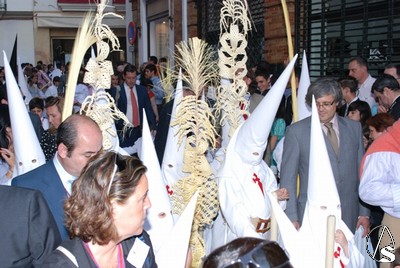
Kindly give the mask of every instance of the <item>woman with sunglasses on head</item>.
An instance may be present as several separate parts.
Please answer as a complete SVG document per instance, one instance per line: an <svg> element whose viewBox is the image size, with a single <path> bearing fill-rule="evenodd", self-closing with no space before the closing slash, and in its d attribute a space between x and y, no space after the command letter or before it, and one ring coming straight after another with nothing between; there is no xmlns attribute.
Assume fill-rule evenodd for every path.
<svg viewBox="0 0 400 268"><path fill-rule="evenodd" d="M251 268L255 267L270 268L293 268L284 250L275 242L258 238L248 237L242 237L236 239L221 247L214 250L211 254L207 256L203 264L203 268L245 268L249 267Z"/></svg>
<svg viewBox="0 0 400 268"><path fill-rule="evenodd" d="M78 178L73 184L72 193L67 199L64 206L66 219L66 226L70 233L71 240L63 242L47 259L43 267L99 267L103 268L141 267L150 268L157 267L150 239L147 233L142 229L146 216L146 210L152 206L147 195L148 191L148 182L145 173L147 169L140 160L134 157L126 157L113 152L100 152L91 159Z"/></svg>

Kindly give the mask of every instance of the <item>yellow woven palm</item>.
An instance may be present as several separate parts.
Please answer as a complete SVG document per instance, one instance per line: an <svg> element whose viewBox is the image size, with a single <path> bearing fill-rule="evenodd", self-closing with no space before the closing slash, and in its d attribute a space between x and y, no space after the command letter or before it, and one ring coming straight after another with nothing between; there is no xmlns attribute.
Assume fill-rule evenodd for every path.
<svg viewBox="0 0 400 268"><path fill-rule="evenodd" d="M187 71L183 76L183 80L187 82L194 95L190 95L182 98L179 109L176 115L176 119L171 122L171 125L180 127L177 133L179 146L185 140L185 147L182 172L190 173L189 176L180 180L173 185L174 193L172 198L173 212L180 215L195 192L199 190L199 197L197 201L190 240L190 244L193 256L192 267L200 267L201 259L205 254L205 247L202 232L206 225L210 225L217 214L219 206L218 199L218 187L213 175L212 169L205 156L207 149L215 144L216 132L213 125L214 118L207 103L200 98L204 88L208 86L215 78L217 73L216 63L211 60L212 58L211 52L206 43L198 38L192 38L187 43L181 42L177 47L179 54L177 58L178 66Z"/></svg>
<svg viewBox="0 0 400 268"><path fill-rule="evenodd" d="M220 26L221 30L220 43L221 47L218 52L219 58L219 75L224 79L228 79L232 82L230 84L220 85L218 88L218 97L216 105L217 117L220 117L220 123L223 127L228 122L230 126L228 137L232 136L241 121L243 114L247 114L246 109L238 109L240 104L244 104L244 108L246 108L248 104L245 98L248 89L243 79L247 72L246 62L248 58L246 53L247 41L246 39L247 33L251 28L250 20L248 17L248 10L247 1L243 0L224 0L221 11Z"/></svg>
<svg viewBox="0 0 400 268"><path fill-rule="evenodd" d="M112 50L118 50L120 45L118 39L108 25L101 23L104 17L110 15L123 19L122 16L110 12L104 13L104 11L107 6L107 0L102 0L97 3L97 10L96 14L90 13L87 14L79 31L74 45L73 54L66 93L66 97L63 115L63 120L71 114L77 79L85 53L96 42L97 52L97 58L90 58L85 67L87 71L84 77L84 82L90 84L94 89L93 93L84 100L80 112L84 113L96 121L103 133L103 147L107 150L112 148L112 142L110 136L116 137L117 134L113 128L114 120L123 119L126 127L131 125L125 115L116 108L113 98L103 90L111 86L111 76L113 73L112 63L105 59L108 57L110 50L109 44L102 40L106 39L111 45Z"/></svg>

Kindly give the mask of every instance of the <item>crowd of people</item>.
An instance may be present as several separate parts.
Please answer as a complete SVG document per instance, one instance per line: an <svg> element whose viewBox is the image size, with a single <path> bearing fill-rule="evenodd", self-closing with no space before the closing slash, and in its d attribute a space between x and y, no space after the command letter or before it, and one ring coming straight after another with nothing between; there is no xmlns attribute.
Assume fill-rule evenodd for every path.
<svg viewBox="0 0 400 268"><path fill-rule="evenodd" d="M155 140L155 145L161 166L171 118L172 105L164 101L169 89L163 87L158 59L153 55L140 71L130 63L116 63L110 87L106 90L133 126L126 131L123 119L115 122L120 147L127 150L128 155L104 151L102 131L96 122L87 116L79 114L80 105L94 91L84 80L85 69L81 68L74 99L74 113L62 122L66 82L68 78L68 64L59 66L38 62L35 67L29 64L23 64L25 78L31 97L28 107L30 117L47 162L43 166L17 176L12 125L3 68L0 89L0 184L9 186L0 186L0 214L5 221L0 231L5 246L0 255L0 263L8 267L157 267L150 237L143 228L146 211L152 204L147 195L149 190L146 168L136 154L142 135L143 122L147 122ZM348 66L349 74L340 78L322 77L310 84L304 101L310 108L314 97L341 206L341 218L353 234L362 225L364 238L372 227L384 225L389 227L395 241L400 241L400 158L400 65L388 64L383 74L374 79L369 73L367 62L359 56L350 60ZM209 250L214 252L204 257L203 267L243 267L251 263L258 267L291 267L289 255L277 243L266 240L269 229L270 208L266 192L277 193L287 216L297 230L302 227L308 197L311 116L294 123L290 90L286 89L278 100L277 109L268 128L263 129L262 146L255 149L250 139L243 143L253 155L244 160L246 153L240 143L227 148L237 154L225 163L223 169L233 169L221 176L221 185L232 184L226 178L249 176L261 188L266 211L264 218L246 219L252 208L252 192L238 182L232 191L243 191L240 195L220 194L228 199L221 205L233 214L222 211L216 220L228 226L230 237ZM250 114L234 142L241 139L248 129L255 131L256 126L251 123L252 114L257 108L266 110L268 98L279 76L266 61L262 61L253 69L249 68L245 77L249 90L247 108ZM273 152L283 139L283 153L280 159L275 158ZM347 250L347 241L339 233L335 241ZM233 220L228 218L239 212L245 217ZM376 236L372 241L374 247L380 247ZM133 246L137 249L136 255L129 252ZM381 267L390 267L390 263L381 263ZM229 203L236 198L235 205ZM352 258L347 251L346 258Z"/></svg>

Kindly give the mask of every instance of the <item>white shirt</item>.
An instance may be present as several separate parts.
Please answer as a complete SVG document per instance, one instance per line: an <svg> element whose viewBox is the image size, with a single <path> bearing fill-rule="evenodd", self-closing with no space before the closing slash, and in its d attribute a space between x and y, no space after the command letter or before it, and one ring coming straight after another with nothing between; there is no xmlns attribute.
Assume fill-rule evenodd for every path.
<svg viewBox="0 0 400 268"><path fill-rule="evenodd" d="M376 105L375 97L371 92L371 90L372 86L376 79L369 75L367 79L365 80L363 84L359 85L358 96L359 99L368 103L371 109Z"/></svg>
<svg viewBox="0 0 400 268"><path fill-rule="evenodd" d="M127 84L125 82L124 85L127 101L127 108L126 115L130 123L131 122L132 124L132 110L131 99L130 90L131 90ZM133 87L133 91L134 93L136 98L137 106L139 109L138 97L136 89L136 86Z"/></svg>
<svg viewBox="0 0 400 268"><path fill-rule="evenodd" d="M56 86L52 85L46 90L45 95L46 98L51 96L56 97L58 96L58 88Z"/></svg>
<svg viewBox="0 0 400 268"><path fill-rule="evenodd" d="M64 169L59 161L58 156L58 152L57 152L54 157L53 160L54 165L64 187L68 193L70 195L72 191L72 183L76 178L76 177L71 175Z"/></svg>
<svg viewBox="0 0 400 268"><path fill-rule="evenodd" d="M393 217L400 218L400 153L387 152L378 152L368 155L365 160L363 171L359 188L359 194L361 199L365 202L372 205L379 206L387 213Z"/></svg>

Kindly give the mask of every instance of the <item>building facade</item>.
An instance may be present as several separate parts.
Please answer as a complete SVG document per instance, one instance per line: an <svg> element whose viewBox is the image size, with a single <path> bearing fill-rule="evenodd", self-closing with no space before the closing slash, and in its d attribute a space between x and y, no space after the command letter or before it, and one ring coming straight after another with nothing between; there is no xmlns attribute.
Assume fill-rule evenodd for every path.
<svg viewBox="0 0 400 268"><path fill-rule="evenodd" d="M289 14L295 54L305 50L307 54L311 78L326 75L340 76L346 73L347 63L351 57L362 56L367 59L372 75L378 75L389 62L400 63L400 16L400 0L286 0ZM123 15L125 20L109 17L104 20L120 39L122 52L111 53L111 60L125 60L138 66L147 60L150 55L168 58L173 65L175 45L179 42L195 36L203 39L217 50L220 32L219 17L222 0L109 0L110 11ZM18 33L18 48L21 61L34 63L39 60L49 63L53 60L60 62L67 62L70 56L75 35L85 13L89 10L95 10L95 0L0 0L0 20L1 46L7 53L11 53L14 39ZM253 65L262 59L274 64L282 64L288 58L288 47L281 0L247 0L253 24L248 37L248 66ZM135 40L129 38L134 31ZM129 33L129 24L133 25Z"/></svg>
<svg viewBox="0 0 400 268"><path fill-rule="evenodd" d="M42 0L38 1L32 0L0 0L0 32L2 37L0 41L1 46L10 56L14 43L15 37L17 37L18 51L18 56L22 62L29 62L35 64L40 60L46 63L64 63L68 62L71 56L74 41L79 27L87 11L96 11L96 1L92 0ZM114 32L119 38L122 50L126 52L126 27L125 20L113 17L107 17L103 20ZM126 5L125 0L109 0L110 7L105 11L113 12L126 17ZM126 53L116 52L110 56L116 60L125 60ZM127 15L131 15L130 10Z"/></svg>
<svg viewBox="0 0 400 268"><path fill-rule="evenodd" d="M364 57L368 62L371 74L375 76L381 72L387 63L400 63L400 16L400 0L286 0L290 20L293 43L295 53L306 51L312 79L324 75L340 76L347 73L347 64L351 57L360 56ZM175 44L188 38L196 36L205 40L213 47L218 48L219 33L219 15L222 1L218 0L132 0L133 19L140 28L140 35L137 41L137 64L147 61L148 56L153 55L172 58ZM248 0L253 26L248 38L249 43L248 47L249 67L262 59L274 64L282 65L288 56L288 47L281 0ZM166 39L160 42L162 38Z"/></svg>

